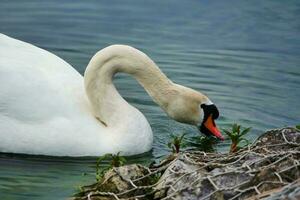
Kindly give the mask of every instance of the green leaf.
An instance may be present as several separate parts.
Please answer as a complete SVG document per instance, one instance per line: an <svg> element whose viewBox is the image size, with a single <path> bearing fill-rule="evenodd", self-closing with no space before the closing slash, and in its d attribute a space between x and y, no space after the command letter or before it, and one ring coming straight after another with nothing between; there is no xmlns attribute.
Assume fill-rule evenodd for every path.
<svg viewBox="0 0 300 200"><path fill-rule="evenodd" d="M232 132L232 134L230 134L234 137L237 137L239 135L238 132Z"/></svg>
<svg viewBox="0 0 300 200"><path fill-rule="evenodd" d="M224 131L226 135L227 134L230 138L231 135L231 131L230 133L228 130L223 129L223 133Z"/></svg>
<svg viewBox="0 0 300 200"><path fill-rule="evenodd" d="M241 132L240 136L242 136L248 133L251 129L251 127L249 127L245 129Z"/></svg>
<svg viewBox="0 0 300 200"><path fill-rule="evenodd" d="M238 124L237 131L236 131L238 135L240 132L241 126L239 125Z"/></svg>
<svg viewBox="0 0 300 200"><path fill-rule="evenodd" d="M235 124L232 125L232 132L238 132L239 130L240 125L239 127L239 125L235 123Z"/></svg>
<svg viewBox="0 0 300 200"><path fill-rule="evenodd" d="M171 134L170 136L174 141L177 137L177 136L173 134Z"/></svg>
<svg viewBox="0 0 300 200"><path fill-rule="evenodd" d="M182 143L180 147L183 148L187 147L188 145L186 143Z"/></svg>
<svg viewBox="0 0 300 200"><path fill-rule="evenodd" d="M187 133L182 134L180 137L180 141L182 141L184 137L186 134Z"/></svg>
<svg viewBox="0 0 300 200"><path fill-rule="evenodd" d="M172 146L172 152L175 153L176 153L176 148L175 150L174 146Z"/></svg>
<svg viewBox="0 0 300 200"><path fill-rule="evenodd" d="M120 161L123 165L126 161L127 160L123 157L120 157Z"/></svg>
<svg viewBox="0 0 300 200"><path fill-rule="evenodd" d="M300 124L298 124L297 126L296 124L296 129L300 130Z"/></svg>
<svg viewBox="0 0 300 200"><path fill-rule="evenodd" d="M236 123L233 123L230 131L229 129L225 130L223 128L224 133L230 137L232 144L237 144L235 145L239 146L239 143L243 142L247 144L244 145L248 145L250 142L246 139L242 137L247 134L251 129L251 127L250 127L243 129L242 126Z"/></svg>
<svg viewBox="0 0 300 200"><path fill-rule="evenodd" d="M99 157L97 161L97 167L99 167L101 162L106 159L110 156L109 154L105 154L105 155Z"/></svg>
<svg viewBox="0 0 300 200"><path fill-rule="evenodd" d="M230 135L230 139L233 141L236 141L238 138L238 134L236 132L232 132Z"/></svg>

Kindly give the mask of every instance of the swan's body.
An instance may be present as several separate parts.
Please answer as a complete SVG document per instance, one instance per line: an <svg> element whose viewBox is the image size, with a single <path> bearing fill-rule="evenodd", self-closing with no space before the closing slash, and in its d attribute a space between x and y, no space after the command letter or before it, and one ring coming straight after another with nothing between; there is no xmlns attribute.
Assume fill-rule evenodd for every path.
<svg viewBox="0 0 300 200"><path fill-rule="evenodd" d="M153 137L150 126L143 114L124 100L119 94L112 83L112 79L115 73L120 72L128 73L136 78L154 100L158 104L172 117L180 121L194 124L198 119L187 116L191 110L185 111L181 105L185 97L177 98L183 92L196 99L198 104L202 101L210 101L203 95L199 95L193 90L172 83L159 69L151 59L141 52L131 47L120 45L110 46L98 52L91 60L86 70L84 78L72 67L64 61L51 53L27 43L0 34L0 152L5 152L65 156L97 156L107 153L115 153L120 151L124 154L129 155L146 152L151 149ZM191 116L195 114L199 117L199 110L194 110ZM177 101L170 102L170 98L176 97ZM181 109L179 117L176 108Z"/></svg>

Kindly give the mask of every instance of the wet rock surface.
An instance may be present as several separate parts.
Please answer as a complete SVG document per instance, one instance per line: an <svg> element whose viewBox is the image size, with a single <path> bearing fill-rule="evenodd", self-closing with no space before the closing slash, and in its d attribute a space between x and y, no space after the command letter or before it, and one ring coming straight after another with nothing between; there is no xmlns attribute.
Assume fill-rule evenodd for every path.
<svg viewBox="0 0 300 200"><path fill-rule="evenodd" d="M168 157L159 164L150 166L149 168L138 165L129 165L109 170L99 182L82 188L82 192L78 193L74 199L167 199L185 199L189 200L198 199L218 199L216 200L228 199L299 199L300 193L300 131L294 128L284 128L267 131L251 145L232 154L206 153L202 151L189 151L174 155Z"/></svg>

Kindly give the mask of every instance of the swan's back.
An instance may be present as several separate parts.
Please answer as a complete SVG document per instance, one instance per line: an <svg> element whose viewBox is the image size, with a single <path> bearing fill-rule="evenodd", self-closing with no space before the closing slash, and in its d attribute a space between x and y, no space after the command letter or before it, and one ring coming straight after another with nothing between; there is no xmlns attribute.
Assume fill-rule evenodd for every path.
<svg viewBox="0 0 300 200"><path fill-rule="evenodd" d="M0 34L0 152L52 155L59 156L98 156L107 153L114 153L121 151L125 154L133 154L142 153L151 149L152 139L152 131L145 117L136 109L128 105L125 113L120 114L120 117L127 116L116 126L110 126L106 127L95 118L93 113L84 88L83 77L73 68L67 63L58 57L51 53L27 43Z"/></svg>
<svg viewBox="0 0 300 200"><path fill-rule="evenodd" d="M74 91L82 92L82 76L77 72L68 64L56 56L46 51L29 44L8 37L4 35L0 35L0 82L0 108L1 114L22 121L32 121L34 122L52 119L54 113L62 115L67 114L67 112L63 113L68 107L73 110L69 102L64 102L72 95L74 95ZM60 106L64 106L64 109L60 109ZM31 110L34 108L38 108L39 109ZM52 112L56 110L58 112Z"/></svg>
<svg viewBox="0 0 300 200"><path fill-rule="evenodd" d="M75 137L84 131L88 134L85 140L88 140L89 130L80 130L80 123L84 123L89 127L93 129L97 124L94 120L88 109L88 102L84 90L82 76L66 62L51 53L27 43L0 34L0 136L0 152L14 152L21 153L55 155L60 155L64 148L70 155L77 154L84 154L84 152L76 152L76 139L79 145L82 141L82 137ZM53 145L61 148L54 150ZM72 143L67 142L72 139Z"/></svg>

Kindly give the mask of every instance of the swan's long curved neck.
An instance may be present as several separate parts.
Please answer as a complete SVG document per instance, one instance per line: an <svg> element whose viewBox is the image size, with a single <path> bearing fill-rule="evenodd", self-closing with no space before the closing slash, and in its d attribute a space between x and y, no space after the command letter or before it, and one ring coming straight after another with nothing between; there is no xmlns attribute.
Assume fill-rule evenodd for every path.
<svg viewBox="0 0 300 200"><path fill-rule="evenodd" d="M94 115L107 125L114 124L129 116L122 116L122 114L127 115L135 109L127 103L121 96L116 89L113 83L113 78L116 73L121 72L126 73L131 75L141 84L156 103L163 107L168 103L168 95L171 91L170 89L173 84L160 70L152 60L146 55L140 51L131 47L123 45L113 45L101 50L93 56L86 69L84 77L86 92L91 103Z"/></svg>

